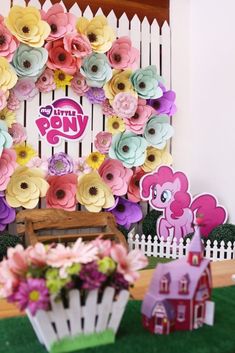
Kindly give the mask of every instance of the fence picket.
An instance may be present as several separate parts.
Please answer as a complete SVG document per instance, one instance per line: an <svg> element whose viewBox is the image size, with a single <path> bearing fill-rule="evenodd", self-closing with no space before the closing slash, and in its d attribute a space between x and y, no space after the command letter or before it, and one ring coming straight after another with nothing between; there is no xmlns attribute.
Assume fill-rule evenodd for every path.
<svg viewBox="0 0 235 353"><path fill-rule="evenodd" d="M151 39L150 34L150 26L148 21L146 17L144 17L144 19L141 25L141 67L143 67L143 68L149 65L150 65L151 58L150 55L150 43Z"/></svg>
<svg viewBox="0 0 235 353"><path fill-rule="evenodd" d="M136 49L141 50L141 24L140 20L137 15L134 15L134 16L130 23L130 36L132 43L133 47L138 48Z"/></svg>
<svg viewBox="0 0 235 353"><path fill-rule="evenodd" d="M172 258L176 259L177 257L177 239L175 238L173 238L172 251Z"/></svg>
<svg viewBox="0 0 235 353"><path fill-rule="evenodd" d="M148 235L147 246L147 256L151 256L152 254L152 239L151 235Z"/></svg>
<svg viewBox="0 0 235 353"><path fill-rule="evenodd" d="M117 18L113 10L108 14L108 16L107 17L109 25L116 29L117 32Z"/></svg>
<svg viewBox="0 0 235 353"><path fill-rule="evenodd" d="M32 99L33 100L27 101L27 105L26 112L27 112L26 117L26 126L30 125L30 130L28 134L27 135L27 144L31 145L37 152L39 149L39 145L40 137L38 131L37 125L36 125L35 121L38 116L39 98L39 94L35 95Z"/></svg>
<svg viewBox="0 0 235 353"><path fill-rule="evenodd" d="M60 143L57 145L53 147L54 154L57 153L62 152L66 152L66 147L65 147L67 144L63 138ZM56 89L54 92L54 99L56 100L60 98L64 98L66 95L66 90L61 88L60 89Z"/></svg>
<svg viewBox="0 0 235 353"><path fill-rule="evenodd" d="M50 316L49 312L47 312L43 310L39 310L36 314L34 318L35 324L37 328L39 336L40 336L44 343L48 351L50 351L51 346L53 342L57 341L58 338L51 324Z"/></svg>
<svg viewBox="0 0 235 353"><path fill-rule="evenodd" d="M170 34L170 28L167 22L165 21L163 25L161 30L162 46L162 70L161 75L163 76L165 84L168 89L171 87L171 53Z"/></svg>
<svg viewBox="0 0 235 353"><path fill-rule="evenodd" d="M77 16L78 18L82 16L82 12L77 3L74 3L72 7L70 8L69 12Z"/></svg>
<svg viewBox="0 0 235 353"><path fill-rule="evenodd" d="M230 240L227 244L227 259L232 259L232 244Z"/></svg>
<svg viewBox="0 0 235 353"><path fill-rule="evenodd" d="M93 14L91 10L90 6L87 6L84 12L83 11L83 16L87 18L89 20L91 20L93 18Z"/></svg>
<svg viewBox="0 0 235 353"><path fill-rule="evenodd" d="M52 296L50 301L53 312L53 320L55 323L57 335L58 335L59 339L61 339L69 335L69 331L66 318L66 312L62 302L61 301L55 302L54 298Z"/></svg>
<svg viewBox="0 0 235 353"><path fill-rule="evenodd" d="M41 9L41 5L39 0L30 0L28 4L28 6L33 6L39 9Z"/></svg>
<svg viewBox="0 0 235 353"><path fill-rule="evenodd" d="M49 158L52 154L52 146L47 142L45 138L41 137L40 136L41 146L41 157L45 157ZM52 92L47 92L49 93L41 93L41 105L44 106L50 105L52 102Z"/></svg>
<svg viewBox="0 0 235 353"><path fill-rule="evenodd" d="M81 309L80 296L80 292L77 290L75 289L69 292L69 309L67 310L67 314L70 321L70 325L71 335L76 335L82 333L81 320Z"/></svg>
<svg viewBox="0 0 235 353"><path fill-rule="evenodd" d="M1 15L5 17L8 15L11 5L11 1L9 0L5 0L1 5Z"/></svg>
<svg viewBox="0 0 235 353"><path fill-rule="evenodd" d="M106 329L109 318L110 313L112 309L113 298L115 293L115 292L114 288L108 287L104 290L104 291L101 304L99 304L98 311L98 318L96 326L96 332L101 332Z"/></svg>
<svg viewBox="0 0 235 353"><path fill-rule="evenodd" d="M155 20L154 20L151 25L150 30L150 61L151 65L156 65L158 74L160 74L160 29L157 21Z"/></svg>
<svg viewBox="0 0 235 353"><path fill-rule="evenodd" d="M42 7L44 11L48 11L52 5L51 1L50 0L46 0L43 5Z"/></svg>
<svg viewBox="0 0 235 353"><path fill-rule="evenodd" d="M94 332L95 326L96 314L96 306L97 302L98 290L91 290L93 291L89 292L86 300L86 305L83 309L84 323L83 333L86 334Z"/></svg>
<svg viewBox="0 0 235 353"><path fill-rule="evenodd" d="M118 22L118 37L127 36L129 36L129 20L126 14L127 13L123 13L123 14L120 18Z"/></svg>
<svg viewBox="0 0 235 353"><path fill-rule="evenodd" d="M119 294L117 301L113 303L112 312L109 323L108 328L112 329L115 333L117 332L123 313L125 309L125 307L129 298L129 292L126 290L122 290Z"/></svg>
<svg viewBox="0 0 235 353"><path fill-rule="evenodd" d="M216 258L217 260L217 252L218 248L217 245L218 243L216 239L213 243L213 249L212 254L213 260L212 258L213 262Z"/></svg>

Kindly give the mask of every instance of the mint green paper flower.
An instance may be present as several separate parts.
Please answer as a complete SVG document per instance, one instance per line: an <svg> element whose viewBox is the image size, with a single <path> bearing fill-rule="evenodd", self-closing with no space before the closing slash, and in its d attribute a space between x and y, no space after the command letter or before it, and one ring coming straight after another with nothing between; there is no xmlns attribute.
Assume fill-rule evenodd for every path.
<svg viewBox="0 0 235 353"><path fill-rule="evenodd" d="M155 99L160 97L164 94L163 93L162 89L159 87L160 77L161 76L157 75L156 66L151 65L143 69L139 69L134 72L131 76L130 79L135 90L140 98L147 99Z"/></svg>
<svg viewBox="0 0 235 353"><path fill-rule="evenodd" d="M16 72L19 77L38 77L43 71L48 58L48 53L46 49L44 48L38 48L30 47L24 44L21 44L16 51L13 58L12 64L15 69Z"/></svg>
<svg viewBox="0 0 235 353"><path fill-rule="evenodd" d="M81 269L81 264L77 263L74 264L66 269L66 271L68 274L72 276L73 275L78 275Z"/></svg>
<svg viewBox="0 0 235 353"><path fill-rule="evenodd" d="M104 274L108 275L112 273L115 270L116 266L115 262L110 258L110 257L106 256L105 257L99 260L98 261L98 270Z"/></svg>
<svg viewBox="0 0 235 353"><path fill-rule="evenodd" d="M116 159L121 161L125 167L130 168L141 165L144 163L146 156L146 149L148 145L147 141L142 137L135 134L129 131L124 131L126 132L115 134L117 135L113 136L112 144L109 151L109 158Z"/></svg>
<svg viewBox="0 0 235 353"><path fill-rule="evenodd" d="M160 115L158 116L152 116L148 121L145 127L144 134L144 136L149 144L150 145L158 149L162 149L165 147L167 140L171 138L173 135L174 131L173 127L169 124L169 117L166 115Z"/></svg>
<svg viewBox="0 0 235 353"><path fill-rule="evenodd" d="M46 273L46 285L48 289L51 294L55 294L59 293L62 288L71 280L71 278L61 279L59 275L59 270L57 269L51 268L53 269L48 269Z"/></svg>
<svg viewBox="0 0 235 353"><path fill-rule="evenodd" d="M96 87L100 88L104 86L105 83L111 79L112 75L112 70L108 62L108 60L105 54L96 53L92 53L92 54L86 57L83 61L80 71L83 76L85 76L88 86L92 87Z"/></svg>
<svg viewBox="0 0 235 353"><path fill-rule="evenodd" d="M0 158L2 153L2 152L4 148L10 148L12 146L13 140L11 136L8 132L8 130L7 126L4 122L0 121Z"/></svg>

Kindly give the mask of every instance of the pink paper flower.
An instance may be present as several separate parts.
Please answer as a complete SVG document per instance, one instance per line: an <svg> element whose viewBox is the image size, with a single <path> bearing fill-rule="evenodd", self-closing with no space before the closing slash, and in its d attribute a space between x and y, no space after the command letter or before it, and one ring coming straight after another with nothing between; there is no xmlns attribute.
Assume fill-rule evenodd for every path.
<svg viewBox="0 0 235 353"><path fill-rule="evenodd" d="M137 271L143 268L148 264L148 260L147 259L140 250L133 250L128 253L127 252L127 251L122 245L118 244L114 244L111 250L111 258L118 263L117 267L117 271L123 275L125 279L126 280L131 283L132 283L139 278L139 274Z"/></svg>
<svg viewBox="0 0 235 353"><path fill-rule="evenodd" d="M63 6L59 4L53 4L47 12L41 10L41 16L43 20L47 22L50 26L51 28L51 32L49 36L48 36L46 40L49 41L54 41L60 38L64 37L65 34L68 33L75 31L76 19L75 15L65 12L65 10Z"/></svg>
<svg viewBox="0 0 235 353"><path fill-rule="evenodd" d="M139 50L133 47L131 41L129 37L124 36L119 38L113 42L111 49L108 51L107 56L112 67L116 69L125 69L130 68L134 70L138 68L139 61L140 57L140 53Z"/></svg>
<svg viewBox="0 0 235 353"><path fill-rule="evenodd" d="M5 92L0 89L0 111L4 109L7 105L8 92L7 91Z"/></svg>
<svg viewBox="0 0 235 353"><path fill-rule="evenodd" d="M112 134L108 132L99 132L96 136L94 143L95 147L99 152L103 154L107 154L111 145L112 141Z"/></svg>
<svg viewBox="0 0 235 353"><path fill-rule="evenodd" d="M102 257L110 256L110 252L112 247L112 242L109 240L104 240L99 237L92 241L92 243L98 250L98 254L99 258L104 258Z"/></svg>
<svg viewBox="0 0 235 353"><path fill-rule="evenodd" d="M11 62L15 52L19 45L19 41L15 38L7 28L4 23L4 19L3 16L0 15L0 56L5 58L6 59L10 62Z"/></svg>
<svg viewBox="0 0 235 353"><path fill-rule="evenodd" d="M48 42L45 46L48 52L48 58L47 65L49 68L53 70L60 69L66 73L66 74L73 75L76 73L77 69L79 69L81 65L81 60L82 59L73 57L71 53L66 51L64 47L63 39L59 39L53 42Z"/></svg>
<svg viewBox="0 0 235 353"><path fill-rule="evenodd" d="M1 155L0 160L0 191L4 191L5 190L7 186L11 176L14 172L15 168L17 167L16 158L16 152L12 149L4 149Z"/></svg>
<svg viewBox="0 0 235 353"><path fill-rule="evenodd" d="M92 170L92 169L86 162L86 158L84 157L80 157L82 158L78 158L78 160L74 161L74 173L78 176L80 176L84 174L89 174Z"/></svg>
<svg viewBox="0 0 235 353"><path fill-rule="evenodd" d="M11 90L10 93L7 103L7 108L12 111L14 111L20 108L20 102L16 95L15 94L13 90Z"/></svg>
<svg viewBox="0 0 235 353"><path fill-rule="evenodd" d="M128 199L133 202L137 202L141 201L140 192L140 180L142 177L142 176L146 174L141 168L136 168L136 169L132 177L131 176L130 182L128 186L128 190L127 195L128 195Z"/></svg>
<svg viewBox="0 0 235 353"><path fill-rule="evenodd" d="M41 157L35 156L37 157L33 157L27 164L27 167L32 168L38 168L42 170L44 173L46 177L48 173L48 159L45 157L39 158Z"/></svg>
<svg viewBox="0 0 235 353"><path fill-rule="evenodd" d="M89 90L89 86L87 85L85 77L79 72L77 72L71 81L71 86L72 90L80 96L84 96L87 91Z"/></svg>
<svg viewBox="0 0 235 353"><path fill-rule="evenodd" d="M135 114L137 107L138 102L137 98L132 95L132 94L127 93L123 92L125 93L118 93L115 97L112 105L114 110L115 114L122 118L126 119L130 118Z"/></svg>
<svg viewBox="0 0 235 353"><path fill-rule="evenodd" d="M62 209L70 211L74 211L76 207L76 194L77 176L71 173L59 176L50 176L47 181L50 185L46 195L46 204L47 208L55 208Z"/></svg>
<svg viewBox="0 0 235 353"><path fill-rule="evenodd" d="M19 281L17 277L11 270L9 266L9 261L4 259L1 263L0 261L0 297L6 298L13 294L14 290L17 286L19 282Z"/></svg>
<svg viewBox="0 0 235 353"><path fill-rule="evenodd" d="M11 127L11 128L8 129L9 134L11 135L13 139L13 143L14 145L21 144L27 139L27 135L26 130L20 123L13 123Z"/></svg>
<svg viewBox="0 0 235 353"><path fill-rule="evenodd" d="M110 104L108 99L106 99L102 104L102 111L105 116L114 116L115 114L115 113L111 105Z"/></svg>
<svg viewBox="0 0 235 353"><path fill-rule="evenodd" d="M56 85L54 81L54 72L48 68L47 68L38 79L36 83L36 87L37 87L39 91L45 93L45 92L49 92L56 89Z"/></svg>
<svg viewBox="0 0 235 353"><path fill-rule="evenodd" d="M69 52L73 55L78 58L83 58L92 53L92 50L90 42L86 36L82 34L76 32L72 32L65 35L63 40L64 42L64 46L65 50Z"/></svg>
<svg viewBox="0 0 235 353"><path fill-rule="evenodd" d="M154 111L152 107L148 105L146 105L146 100L140 99L138 99L138 105L135 113L131 118L125 119L124 120L126 125L126 129L131 131L137 134L142 134L144 131L145 125L148 120L153 113L154 115Z"/></svg>
<svg viewBox="0 0 235 353"><path fill-rule="evenodd" d="M15 248L8 248L7 253L8 261L10 270L15 274L17 275L21 275L27 271L28 269L28 263L26 253L22 245L18 244Z"/></svg>
<svg viewBox="0 0 235 353"><path fill-rule="evenodd" d="M33 79L29 78L25 77L27 78L22 78L18 80L13 90L15 95L19 100L19 101L30 100L36 95L38 94L38 88L37 88Z"/></svg>
<svg viewBox="0 0 235 353"><path fill-rule="evenodd" d="M44 246L42 243L37 243L33 246L29 246L26 250L27 256L30 263L35 266L40 267L44 267L47 263L47 254L49 250L49 247Z"/></svg>
<svg viewBox="0 0 235 353"><path fill-rule="evenodd" d="M100 175L103 179L106 184L110 187L114 195L119 196L124 195L126 194L129 182L133 173L134 172L130 169L125 168L121 162L117 160L110 159L106 159L102 164L98 171Z"/></svg>

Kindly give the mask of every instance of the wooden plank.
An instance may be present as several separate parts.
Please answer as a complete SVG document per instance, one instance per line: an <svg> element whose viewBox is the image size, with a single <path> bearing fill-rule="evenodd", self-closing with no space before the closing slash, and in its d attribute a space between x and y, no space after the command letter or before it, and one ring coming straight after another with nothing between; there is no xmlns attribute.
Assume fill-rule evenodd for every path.
<svg viewBox="0 0 235 353"><path fill-rule="evenodd" d="M54 234L50 235L38 235L36 240L42 243L64 242L73 242L79 238L83 238L84 240L89 241L93 240L100 236L104 239L112 239L114 240L116 236L114 233L106 233L102 232L94 233L85 233L67 234L69 233L63 234L58 234L57 236L55 231Z"/></svg>
<svg viewBox="0 0 235 353"><path fill-rule="evenodd" d="M160 75L160 29L157 21L155 20L154 20L151 25L150 30L150 61L151 65L156 65L158 74Z"/></svg>

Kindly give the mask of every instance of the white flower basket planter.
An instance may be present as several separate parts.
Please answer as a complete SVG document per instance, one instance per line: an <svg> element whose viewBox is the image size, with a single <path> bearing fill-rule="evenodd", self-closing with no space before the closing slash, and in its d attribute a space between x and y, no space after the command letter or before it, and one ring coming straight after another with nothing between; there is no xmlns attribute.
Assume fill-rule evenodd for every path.
<svg viewBox="0 0 235 353"><path fill-rule="evenodd" d="M108 287L104 290L101 302L98 303L98 290L93 290L89 292L86 300L85 305L81 305L80 296L80 292L76 289L69 292L69 308L64 308L62 301L55 302L51 296L51 311L39 310L34 317L27 309L27 314L37 336L39 340L46 348L50 353L57 353L72 350L80 349L101 344L113 343L117 331L129 297L129 293L126 289L119 292L118 296L114 297L115 292L114 288Z"/></svg>

